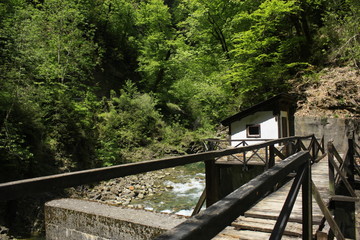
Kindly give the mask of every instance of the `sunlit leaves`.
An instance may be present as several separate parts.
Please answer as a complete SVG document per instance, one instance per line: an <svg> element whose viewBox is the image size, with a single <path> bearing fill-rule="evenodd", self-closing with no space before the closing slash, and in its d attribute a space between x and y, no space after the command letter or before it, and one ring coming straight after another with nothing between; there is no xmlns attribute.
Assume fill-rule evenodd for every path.
<svg viewBox="0 0 360 240"><path fill-rule="evenodd" d="M28 5L18 7L13 18L7 23L14 25L12 33L9 37L12 38L14 46L13 58L20 66L28 70L36 80L48 82L56 82L63 83L84 81L87 78L100 59L97 55L97 46L93 41L94 32L93 27L86 24L84 15L81 12L78 5L72 1L62 1L48 0L39 8ZM10 28L10 24L6 27Z"/></svg>
<svg viewBox="0 0 360 240"><path fill-rule="evenodd" d="M169 12L169 9L162 0L150 0L148 1L140 2L139 7L136 13L136 25L140 35L138 35L137 43L138 47L139 55L138 59L139 63L138 71L142 73L144 85L147 87L147 90L156 92L161 83L164 81L164 73L167 68L167 62L170 57L171 51L170 46L170 42L173 38L172 34L173 30L172 29L171 16Z"/></svg>
<svg viewBox="0 0 360 240"><path fill-rule="evenodd" d="M233 52L238 62L234 64L229 75L231 84L237 88L240 92L246 96L257 91L262 96L264 91L270 93L282 88L282 84L285 80L283 76L287 69L285 65L286 61L285 54L290 50L298 48L296 42L289 44L288 40L297 37L293 33L293 27L289 23L291 15L295 15L299 13L300 9L298 1L281 1L283 0L270 1L266 0L261 3L255 11L251 12L243 12L236 16L233 24L237 26L243 26L240 31L234 35L234 48Z"/></svg>

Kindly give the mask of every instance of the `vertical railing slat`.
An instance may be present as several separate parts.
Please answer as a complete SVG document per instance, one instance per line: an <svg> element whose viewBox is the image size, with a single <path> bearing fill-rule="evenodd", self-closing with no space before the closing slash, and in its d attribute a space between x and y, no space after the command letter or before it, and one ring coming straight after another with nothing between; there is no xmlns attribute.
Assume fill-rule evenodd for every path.
<svg viewBox="0 0 360 240"><path fill-rule="evenodd" d="M307 163L305 174L303 181L302 188L302 238L305 240L312 239L313 234L312 227L312 182L311 164L310 159Z"/></svg>

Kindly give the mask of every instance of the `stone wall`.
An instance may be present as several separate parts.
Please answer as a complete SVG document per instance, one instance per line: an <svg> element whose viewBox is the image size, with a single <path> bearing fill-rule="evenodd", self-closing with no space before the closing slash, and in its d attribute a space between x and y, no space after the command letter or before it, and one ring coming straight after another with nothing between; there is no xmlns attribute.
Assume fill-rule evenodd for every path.
<svg viewBox="0 0 360 240"><path fill-rule="evenodd" d="M186 219L178 216L151 212L143 210L124 208L109 205L100 203L76 199L60 199L47 202L45 206L45 217L46 239L49 240L105 240L109 239L114 240L118 239L125 240L136 240L151 239L176 226L181 223Z"/></svg>
<svg viewBox="0 0 360 240"><path fill-rule="evenodd" d="M360 119L329 118L314 117L306 116L295 116L295 136L302 136L306 135L313 134L318 138L324 136L325 144L329 141L333 140L333 142L338 151L345 152L347 149L347 141L348 137L354 133L354 139L358 144L360 141Z"/></svg>

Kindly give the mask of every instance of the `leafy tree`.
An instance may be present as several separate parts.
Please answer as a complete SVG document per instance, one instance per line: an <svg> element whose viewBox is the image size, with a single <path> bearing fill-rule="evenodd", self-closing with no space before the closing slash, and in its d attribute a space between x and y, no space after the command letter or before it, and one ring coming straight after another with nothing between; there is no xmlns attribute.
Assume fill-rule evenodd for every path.
<svg viewBox="0 0 360 240"><path fill-rule="evenodd" d="M99 134L99 146L97 150L97 155L99 159L103 164L108 165L123 163L129 161L126 155L127 151L146 146L154 142L157 138L161 136L161 129L163 125L161 118L162 117L156 109L156 101L148 94L143 94L139 93L134 84L128 81L124 90L120 90L120 94L118 97L115 91L111 91L110 99L104 99L103 102L104 107L103 112L99 114L100 122L98 126Z"/></svg>
<svg viewBox="0 0 360 240"><path fill-rule="evenodd" d="M139 54L138 58L139 66L137 70L141 73L144 86L148 91L157 92L159 87L164 88L170 84L165 81L165 75L168 69L168 61L171 55L171 43L173 39L173 32L171 18L169 11L169 7L165 5L162 0L150 0L148 1L140 1L136 15L136 24L139 34L137 39L137 43Z"/></svg>
<svg viewBox="0 0 360 240"><path fill-rule="evenodd" d="M317 44L320 45L321 50L324 55L321 56L328 59L331 62L345 63L349 61L358 68L360 63L360 22L360 5L359 1L353 0L347 0L345 1L336 1L326 2L325 7L326 11L324 19L324 25L320 30Z"/></svg>
<svg viewBox="0 0 360 240"><path fill-rule="evenodd" d="M294 58L293 52L300 52L302 41L304 41L304 37L295 35L293 25L289 24L291 17L298 14L302 11L298 1L281 1L283 0L269 1L266 0L261 3L257 9L251 12L242 12L238 14L234 20L234 25L239 25L241 30L234 35L234 53L236 61L233 65L229 75L229 82L242 96L249 103L253 104L266 97L280 91L285 90L284 85L290 67L297 64L303 64L300 59Z"/></svg>
<svg viewBox="0 0 360 240"><path fill-rule="evenodd" d="M0 140L3 144L2 152L3 160L9 162L16 168L20 165L18 177L35 175L53 171L55 166L63 170L93 166L92 161L91 150L95 136L91 128L94 120L89 113L95 109L85 108L86 115L83 110L87 103L86 91L79 91L90 78L98 57L96 44L92 41L93 35L93 27L89 26L84 22L85 17L80 5L71 1L56 1L50 0L40 4L29 4L24 1L8 1L6 6L11 12L1 21L1 53L4 58L0 66L1 82L1 94L0 105L2 119ZM47 162L43 165L44 171L39 167L36 171L32 170L47 158ZM29 164L22 164L25 160ZM92 122L87 125L83 122Z"/></svg>
<svg viewBox="0 0 360 240"><path fill-rule="evenodd" d="M85 16L80 10L80 5L72 1L66 1L48 0L36 7L25 4L17 7L13 18L7 20L5 28L8 32L7 38L12 40L11 56L26 73L35 80L42 81L49 83L73 84L83 82L89 77L99 60L96 54L98 49L96 44L92 41L94 32L93 28L84 22Z"/></svg>
<svg viewBox="0 0 360 240"><path fill-rule="evenodd" d="M94 39L96 41L103 51L102 60L94 75L95 79L95 84L98 88L98 95L108 95L111 89L120 89L124 85L126 80L131 79L135 81L139 81L140 77L138 72L136 70L138 67L137 57L138 59L138 50L136 45L136 41L138 33L135 26L136 16L136 5L133 1L125 0L106 0L104 1L85 1L88 3L89 21L96 27Z"/></svg>

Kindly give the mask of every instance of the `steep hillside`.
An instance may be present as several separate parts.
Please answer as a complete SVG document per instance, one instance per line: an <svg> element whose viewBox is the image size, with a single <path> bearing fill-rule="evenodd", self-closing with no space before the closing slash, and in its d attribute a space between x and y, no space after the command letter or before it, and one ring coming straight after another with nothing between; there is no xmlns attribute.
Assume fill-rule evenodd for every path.
<svg viewBox="0 0 360 240"><path fill-rule="evenodd" d="M338 118L360 117L360 71L350 67L335 67L333 68L326 68L317 74L307 78L303 78L301 82L294 80L294 87L293 92L299 95L298 108L296 115L302 115Z"/></svg>

